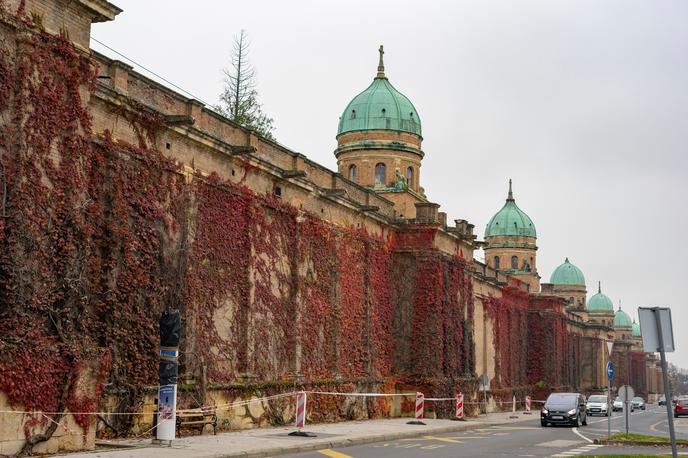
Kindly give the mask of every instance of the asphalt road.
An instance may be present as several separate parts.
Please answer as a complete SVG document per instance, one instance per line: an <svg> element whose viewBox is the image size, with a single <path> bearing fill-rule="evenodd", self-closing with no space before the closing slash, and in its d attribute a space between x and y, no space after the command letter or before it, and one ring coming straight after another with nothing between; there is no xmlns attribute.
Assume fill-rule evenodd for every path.
<svg viewBox="0 0 688 458"><path fill-rule="evenodd" d="M418 457L439 458L470 457L536 457L647 453L656 454L670 452L670 447L662 448L625 448L601 446L592 443L593 439L607 437L607 417L589 417L587 426L575 428L561 426L544 428L540 426L538 412L534 412L533 419L529 421L495 426L455 433L450 433L388 442L384 442L290 455L294 457L311 458L322 458L326 456L334 458L350 458L371 457L375 458ZM647 411L637 411L631 414L630 432L634 433L668 437L668 426L665 408L655 406L648 406ZM688 438L688 417L676 419L676 429L678 437ZM617 411L612 418L612 432L625 432L623 414Z"/></svg>

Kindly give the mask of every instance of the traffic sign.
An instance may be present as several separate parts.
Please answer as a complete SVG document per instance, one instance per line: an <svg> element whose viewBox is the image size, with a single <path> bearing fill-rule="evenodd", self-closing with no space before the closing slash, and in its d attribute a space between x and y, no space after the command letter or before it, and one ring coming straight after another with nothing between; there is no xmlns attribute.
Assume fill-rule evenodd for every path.
<svg viewBox="0 0 688 458"><path fill-rule="evenodd" d="M621 387L620 386L618 394L622 402L630 402L633 398L635 395L634 390L631 386L627 385L625 385Z"/></svg>
<svg viewBox="0 0 688 458"><path fill-rule="evenodd" d="M612 380L614 373L614 366L611 360L607 364L607 372L608 380Z"/></svg>
<svg viewBox="0 0 688 458"><path fill-rule="evenodd" d="M614 342L613 340L607 340L606 343L608 351L608 355L611 356L613 346Z"/></svg>
<svg viewBox="0 0 688 458"><path fill-rule="evenodd" d="M485 372L480 376L480 380L481 390L484 391L489 391L490 389L490 381L488 376Z"/></svg>
<svg viewBox="0 0 688 458"><path fill-rule="evenodd" d="M641 330L641 334L643 341L643 351L650 353L659 352L660 348L657 321L659 318L662 332L663 350L666 352L674 352L674 346L673 329L671 315L671 310L668 308L649 308L641 307L638 308Z"/></svg>

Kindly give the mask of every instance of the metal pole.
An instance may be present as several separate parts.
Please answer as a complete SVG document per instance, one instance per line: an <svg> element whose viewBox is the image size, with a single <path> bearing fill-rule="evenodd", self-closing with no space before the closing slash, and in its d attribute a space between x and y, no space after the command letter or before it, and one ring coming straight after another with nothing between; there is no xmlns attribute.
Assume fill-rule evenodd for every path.
<svg viewBox="0 0 688 458"><path fill-rule="evenodd" d="M625 403L624 409L625 413L625 425L626 435L630 434L629 433L629 421L630 417L629 410L630 410L629 406L631 405L631 401L629 401L628 390L628 385L624 385Z"/></svg>
<svg viewBox="0 0 688 458"><path fill-rule="evenodd" d="M672 450L672 454L673 458L677 458L678 454L677 449L671 401L672 399L671 388L669 383L667 363L665 354L664 343L660 318L660 312L658 306L652 309L655 316L659 345L659 349L662 369L666 403L666 405Z"/></svg>
<svg viewBox="0 0 688 458"><path fill-rule="evenodd" d="M486 392L486 387L484 384L483 388L484 398L484 406L485 414L487 417L488 413L488 408Z"/></svg>
<svg viewBox="0 0 688 458"><path fill-rule="evenodd" d="M611 398L611 381L609 377L607 377L608 379L608 404L607 408L608 420L608 439L610 438L611 434L611 418L613 414L613 402ZM609 353L608 355L608 362L609 360Z"/></svg>

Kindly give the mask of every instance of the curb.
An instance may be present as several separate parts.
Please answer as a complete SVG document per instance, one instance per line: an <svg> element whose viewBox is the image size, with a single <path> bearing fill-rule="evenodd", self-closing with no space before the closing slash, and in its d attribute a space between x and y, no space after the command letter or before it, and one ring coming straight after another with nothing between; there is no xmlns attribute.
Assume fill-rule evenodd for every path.
<svg viewBox="0 0 688 458"><path fill-rule="evenodd" d="M624 446L660 446L671 447L671 441L654 441L632 440L615 440L599 439L595 439L593 443L601 445ZM688 448L688 442L677 442L677 448Z"/></svg>
<svg viewBox="0 0 688 458"><path fill-rule="evenodd" d="M250 458L263 458L275 455L290 453L297 453L318 450L325 448L335 448L366 444L378 442L387 442L402 439L411 438L434 434L439 434L451 432L465 431L482 427L488 427L506 424L511 424L511 422L491 423L490 424L469 422L469 423L433 428L432 430L416 431L412 431L389 434L380 434L372 436L363 436L355 438L345 438L328 441L318 442L314 442L306 444L294 444L294 446L276 447L249 452L240 452L217 455L220 458L233 458L237 457Z"/></svg>

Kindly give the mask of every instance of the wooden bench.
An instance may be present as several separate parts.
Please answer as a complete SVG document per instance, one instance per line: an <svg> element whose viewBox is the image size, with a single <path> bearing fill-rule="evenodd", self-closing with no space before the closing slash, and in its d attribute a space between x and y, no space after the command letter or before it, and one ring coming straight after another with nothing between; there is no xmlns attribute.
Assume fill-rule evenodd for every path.
<svg viewBox="0 0 688 458"><path fill-rule="evenodd" d="M198 427L201 435L206 425L212 425L214 436L216 433L217 420L216 409L213 407L204 407L206 408L190 409L185 409L176 413L176 426L177 434L180 438L181 436L180 432L182 427L191 427L196 426Z"/></svg>

